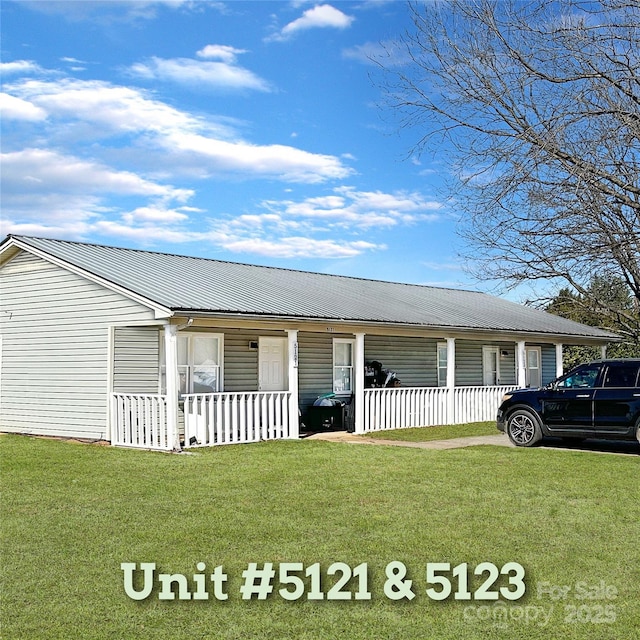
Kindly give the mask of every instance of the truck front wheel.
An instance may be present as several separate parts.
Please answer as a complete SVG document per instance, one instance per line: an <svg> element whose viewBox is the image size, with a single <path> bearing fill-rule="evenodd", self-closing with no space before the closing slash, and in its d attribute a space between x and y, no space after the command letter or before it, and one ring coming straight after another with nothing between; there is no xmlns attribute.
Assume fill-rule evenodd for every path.
<svg viewBox="0 0 640 640"><path fill-rule="evenodd" d="M507 417L507 434L512 443L521 447L529 447L534 445L543 438L539 420L533 413L525 409L516 409Z"/></svg>

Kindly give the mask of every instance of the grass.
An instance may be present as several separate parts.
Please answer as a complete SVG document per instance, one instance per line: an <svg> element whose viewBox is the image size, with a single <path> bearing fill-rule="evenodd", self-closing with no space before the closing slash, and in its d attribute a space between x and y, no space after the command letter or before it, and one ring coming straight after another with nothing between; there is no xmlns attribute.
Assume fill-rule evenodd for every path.
<svg viewBox="0 0 640 640"><path fill-rule="evenodd" d="M638 458L571 451L483 447L438 451L340 444L319 441L275 442L214 448L180 456L7 435L0 437L2 469L1 531L2 537L2 637L9 639L239 639L425 639L567 638L572 639L639 638L640 593L640 499ZM371 601L284 601L276 591L264 601L241 599L242 572L250 562L295 562L310 566L318 561L324 574L335 560L354 566L367 561ZM468 563L471 568L486 560L500 566L514 560L526 568L526 594L517 602L430 600L426 594L426 562ZM159 600L157 587L148 599L135 602L124 593L121 562L156 562L160 572L193 575L197 562L205 562L207 575L220 565L228 575L228 601ZM413 600L390 601L384 594L386 564L398 560L407 565L416 595ZM554 600L544 588L570 586L567 600ZM603 599L597 585L615 588L615 598ZM577 599L584 586L595 599ZM470 576L469 588L475 593L480 579ZM327 590L336 578L324 578L323 590Z"/></svg>
<svg viewBox="0 0 640 640"><path fill-rule="evenodd" d="M499 434L494 420L488 422L479 422L456 425L447 425L426 427L386 430L368 433L367 432L366 437L370 437L387 440L395 440L417 442L422 442L451 439L463 437L491 435L495 435Z"/></svg>

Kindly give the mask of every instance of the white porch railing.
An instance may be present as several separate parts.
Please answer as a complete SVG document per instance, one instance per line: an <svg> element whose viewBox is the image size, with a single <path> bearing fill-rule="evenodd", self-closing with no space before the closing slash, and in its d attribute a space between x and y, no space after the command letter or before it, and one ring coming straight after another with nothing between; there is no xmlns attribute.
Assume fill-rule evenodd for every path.
<svg viewBox="0 0 640 640"><path fill-rule="evenodd" d="M129 394L113 393L111 399L111 441L113 445L150 449L167 450L172 449L172 443L167 430L167 413L166 396L154 394Z"/></svg>
<svg viewBox="0 0 640 640"><path fill-rule="evenodd" d="M291 392L238 392L234 393L190 394L184 395L184 447L205 446L297 437L297 415L291 416ZM452 390L440 387L371 389L364 390L364 432L370 431L494 420L503 394L517 388L517 386L459 387ZM166 396L155 394L131 394L113 393L111 400L111 441L113 445L170 451L174 442L168 433Z"/></svg>
<svg viewBox="0 0 640 640"><path fill-rule="evenodd" d="M183 396L184 402L185 434L184 447L253 442L264 440L297 437L293 432L290 417L290 392L248 392L201 394L188 394Z"/></svg>
<svg viewBox="0 0 640 640"><path fill-rule="evenodd" d="M494 420L503 394L518 387L514 386L483 386L481 387L457 387L452 390L441 387L370 389L364 389L364 432L411 427L430 426Z"/></svg>
<svg viewBox="0 0 640 640"><path fill-rule="evenodd" d="M460 387L454 389L454 410L453 421L449 424L460 424L470 422L490 421L496 419L498 407L504 394L519 388L517 385L504 386Z"/></svg>

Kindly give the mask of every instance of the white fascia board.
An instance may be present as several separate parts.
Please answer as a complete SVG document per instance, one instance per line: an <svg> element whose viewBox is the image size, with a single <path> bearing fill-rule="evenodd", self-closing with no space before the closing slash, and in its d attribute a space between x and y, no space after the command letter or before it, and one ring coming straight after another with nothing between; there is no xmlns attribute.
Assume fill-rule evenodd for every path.
<svg viewBox="0 0 640 640"><path fill-rule="evenodd" d="M296 316L279 316L268 314L252 314L185 309L175 309L175 316L205 320L242 321L257 323L282 325L274 328L298 328L302 330L309 329L318 332L340 332L344 333L361 332L382 335L411 335L415 337L423 336L441 338L451 337L463 340L490 340L504 342L516 342L522 340L532 343L554 343L561 342L567 345L584 345L597 346L619 341L621 338L612 334L608 336L595 336L550 332L523 331L466 327L408 324L392 322L340 319L342 318L319 318Z"/></svg>
<svg viewBox="0 0 640 640"><path fill-rule="evenodd" d="M137 302L153 310L156 319L164 319L173 316L172 310L128 289L85 270L75 265L12 237L0 250L0 265L2 262L2 257L6 252L10 260L15 253L15 248L31 253L49 262L85 278Z"/></svg>

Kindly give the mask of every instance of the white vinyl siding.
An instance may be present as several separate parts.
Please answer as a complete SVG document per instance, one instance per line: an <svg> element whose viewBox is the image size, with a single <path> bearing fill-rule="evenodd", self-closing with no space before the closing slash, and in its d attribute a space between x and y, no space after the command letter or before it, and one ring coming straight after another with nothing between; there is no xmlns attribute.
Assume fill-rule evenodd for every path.
<svg viewBox="0 0 640 640"><path fill-rule="evenodd" d="M245 330L225 330L224 337L224 388L226 392L258 391L258 350L259 334L253 331ZM252 342L256 347L251 348Z"/></svg>
<svg viewBox="0 0 640 640"><path fill-rule="evenodd" d="M241 329L224 329L224 391L229 392L258 391L258 358L259 354L258 345L261 337L285 337L285 333L280 331Z"/></svg>
<svg viewBox="0 0 640 640"><path fill-rule="evenodd" d="M541 359L542 381L542 385L548 384L556 378L556 355L555 346L547 344L545 345L541 345Z"/></svg>
<svg viewBox="0 0 640 640"><path fill-rule="evenodd" d="M299 353L298 368L300 401L303 406L310 405L319 396L331 392L333 387L332 380L332 338L331 334L302 332L298 334Z"/></svg>
<svg viewBox="0 0 640 640"><path fill-rule="evenodd" d="M158 374L159 358L159 331L157 327L114 327L114 340L113 391L117 393L150 394L158 394L159 380Z"/></svg>
<svg viewBox="0 0 640 640"><path fill-rule="evenodd" d="M401 336L396 337L388 336L365 335L365 362L380 361L384 369L395 371L403 386L410 387L435 386L437 383L436 340L431 338L425 338Z"/></svg>
<svg viewBox="0 0 640 640"><path fill-rule="evenodd" d="M0 269L0 296L3 302L0 317L0 332L2 336L2 395L0 401L0 430L7 431L96 439L106 438L108 380L109 325L154 320L154 312L142 305L87 279L26 252L20 252Z"/></svg>
<svg viewBox="0 0 640 640"><path fill-rule="evenodd" d="M496 346L498 351L500 374L500 385L515 385L515 344L511 342L486 342L456 339L456 357L455 380L456 386L484 386L483 367L483 346Z"/></svg>

